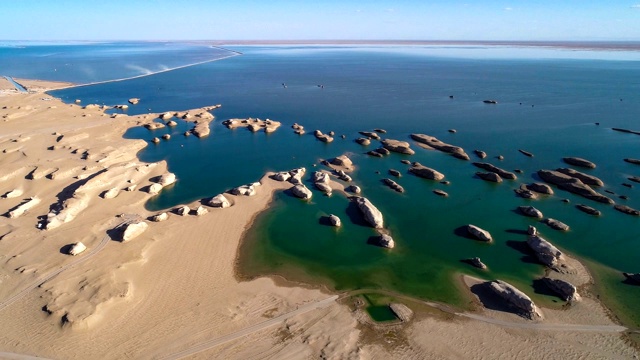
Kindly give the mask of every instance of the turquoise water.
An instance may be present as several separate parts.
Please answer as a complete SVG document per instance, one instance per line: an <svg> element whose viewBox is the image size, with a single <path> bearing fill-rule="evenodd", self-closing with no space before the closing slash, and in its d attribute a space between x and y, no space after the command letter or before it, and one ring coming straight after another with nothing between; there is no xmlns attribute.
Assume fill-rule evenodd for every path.
<svg viewBox="0 0 640 360"><path fill-rule="evenodd" d="M546 305L554 299L535 292L532 281L544 271L522 248L526 237L520 232L533 224L554 244L590 262L601 283L602 297L628 321L639 324L637 299L640 295L640 287L624 284L620 271L639 272L638 219L557 189L555 197L533 201L517 198L513 191L520 183L535 181L537 169L563 167L562 156L580 156L598 163L598 168L586 171L603 179L616 201L640 209L638 189L621 186L628 176L640 176L640 167L623 162L623 157L640 157L640 136L613 132L611 126L640 130L640 57L636 52L571 54L564 50L545 49L538 52L502 49L498 57L492 48L456 49L450 51L428 48L243 47L241 56L129 81L52 92L65 100L117 104L133 96L143 98L141 105L129 107L129 114L186 109L221 103L209 138L181 137L188 124L152 133L142 127L129 130L124 137L146 139L171 131L173 140L148 147L138 154L143 161L166 160L179 179L177 185L148 202L147 208L156 210L210 196L238 185L257 180L266 170L286 170L304 165L310 171L319 160L349 152L358 169L352 176L365 195L384 213L386 225L397 242L392 252L367 244L375 232L364 225L345 197L337 193L328 198L315 191L313 201L304 203L283 192L276 195L273 207L259 217L242 246L239 271L247 277L279 273L292 280L324 283L338 290L361 288L384 288L424 298L462 305L466 301L452 281L458 273L508 280ZM523 169L518 180L496 185L473 178L477 170L468 162L414 146L415 156L393 154L383 159L366 157L364 148L352 141L359 131L378 127L388 130L387 138L406 140L411 132L426 133L466 149L473 159L472 149L481 149L490 154L486 161L509 170ZM231 132L219 124L221 119L252 116L283 121L283 127L273 134L253 133L240 129ZM562 234L514 212L518 205L533 204L546 215L571 225L571 231ZM410 175L401 160L419 161L444 173L451 184L446 186ZM456 229L471 222L492 232L494 244L484 244L456 235ZM296 136L288 126L297 121L308 129L347 135L327 145L310 135ZM390 167L402 171L403 177L397 180L407 190L403 195L392 191L380 183ZM343 227L337 230L320 224L319 218L332 212L343 219ZM478 255L490 268L482 273L459 260ZM594 218L574 208L579 202L601 209L603 216ZM437 197L432 191L440 188L450 193L448 198ZM517 149L533 152L534 158L524 157ZM483 104L484 99L498 99L498 105Z"/></svg>

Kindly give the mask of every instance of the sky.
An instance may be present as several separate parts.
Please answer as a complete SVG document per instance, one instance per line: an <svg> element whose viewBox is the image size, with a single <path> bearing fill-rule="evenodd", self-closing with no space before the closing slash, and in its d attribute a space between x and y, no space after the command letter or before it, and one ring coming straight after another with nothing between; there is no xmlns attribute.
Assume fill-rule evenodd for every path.
<svg viewBox="0 0 640 360"><path fill-rule="evenodd" d="M0 11L4 19L0 26L0 40L283 40L505 40L640 41L640 0L513 0L507 1L485 0L368 0L225 0L54 0L0 0Z"/></svg>

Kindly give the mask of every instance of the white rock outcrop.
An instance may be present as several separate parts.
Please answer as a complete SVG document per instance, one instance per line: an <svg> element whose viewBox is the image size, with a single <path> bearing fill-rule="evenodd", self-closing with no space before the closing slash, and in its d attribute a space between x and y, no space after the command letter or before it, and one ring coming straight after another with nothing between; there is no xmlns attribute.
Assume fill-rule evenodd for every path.
<svg viewBox="0 0 640 360"><path fill-rule="evenodd" d="M147 222L141 221L133 222L126 225L122 233L121 240L122 242L126 242L131 240L137 237L147 230L148 226Z"/></svg>
<svg viewBox="0 0 640 360"><path fill-rule="evenodd" d="M164 212L157 214L150 217L150 220L154 222L160 222L164 221L168 219L168 214L167 212Z"/></svg>
<svg viewBox="0 0 640 360"><path fill-rule="evenodd" d="M329 222L332 226L339 227L341 226L341 221L339 217L333 214L330 214L328 218Z"/></svg>
<svg viewBox="0 0 640 360"><path fill-rule="evenodd" d="M298 184L291 188L293 195L299 198L306 200L311 199L312 195L312 192L303 184Z"/></svg>
<svg viewBox="0 0 640 360"><path fill-rule="evenodd" d="M500 280L495 280L488 283L491 290L506 301L508 303L520 311L530 319L533 319L541 316L539 310L531 299L527 295L510 284Z"/></svg>
<svg viewBox="0 0 640 360"><path fill-rule="evenodd" d="M37 197L30 197L29 200L23 203L9 212L8 215L9 218L16 218L22 216L32 208L39 204L41 200Z"/></svg>
<svg viewBox="0 0 640 360"><path fill-rule="evenodd" d="M78 243L73 244L69 250L68 254L74 256L78 255L86 250L87 248L82 242L78 242Z"/></svg>
<svg viewBox="0 0 640 360"><path fill-rule="evenodd" d="M180 215L181 216L185 216L189 215L190 211L191 211L189 207L185 205L186 206L181 206L175 209L176 214Z"/></svg>
<svg viewBox="0 0 640 360"><path fill-rule="evenodd" d="M207 203L208 206L222 208L227 208L231 206L231 204L227 198L222 194L220 194L211 198Z"/></svg>
<svg viewBox="0 0 640 360"><path fill-rule="evenodd" d="M162 185L158 183L153 183L155 184L151 184L148 188L148 193L151 195L157 195L161 191L163 187Z"/></svg>
<svg viewBox="0 0 640 360"><path fill-rule="evenodd" d="M162 175L161 175L157 181L157 183L163 186L167 186L176 182L176 177L174 173L169 172Z"/></svg>
<svg viewBox="0 0 640 360"><path fill-rule="evenodd" d="M260 185L260 183L253 183L251 184L243 185L239 187L235 188L230 191L232 195L253 196L257 193L256 188L256 187Z"/></svg>
<svg viewBox="0 0 640 360"><path fill-rule="evenodd" d="M474 225L471 224L467 225L467 230L469 234L479 240L487 242L491 242L493 240L491 234L487 231L476 226Z"/></svg>
<svg viewBox="0 0 640 360"><path fill-rule="evenodd" d="M208 211L205 207L201 206L198 206L195 210L195 214L196 216L200 216L204 215L208 213Z"/></svg>
<svg viewBox="0 0 640 360"><path fill-rule="evenodd" d="M17 188L9 191L2 196L4 198L15 198L23 195L23 190L19 188Z"/></svg>
<svg viewBox="0 0 640 360"><path fill-rule="evenodd" d="M117 187L115 187L103 192L102 197L105 199L111 199L117 197L118 193L119 195L120 189Z"/></svg>

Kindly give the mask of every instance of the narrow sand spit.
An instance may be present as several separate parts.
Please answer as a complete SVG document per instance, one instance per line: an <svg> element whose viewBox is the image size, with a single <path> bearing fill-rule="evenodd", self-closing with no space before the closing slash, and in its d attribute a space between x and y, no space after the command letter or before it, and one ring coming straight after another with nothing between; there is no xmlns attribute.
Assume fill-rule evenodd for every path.
<svg viewBox="0 0 640 360"><path fill-rule="evenodd" d="M148 164L140 162L135 155L147 142L121 138L127 128L148 122L149 116L110 118L98 108L65 104L42 93L8 94L0 96L0 169L8 169L0 175L0 195L20 188L22 196L0 198L0 209L4 214L33 196L41 200L16 218L0 217L0 349L3 354L27 354L33 356L64 359L179 358L181 353L193 359L298 358L493 358L499 356L541 358L551 353L566 357L631 358L634 352L617 333L592 333L511 328L454 315L448 320L418 312L415 320L395 331L401 341L392 346L370 334L383 334L359 322L345 301L333 302L329 294L307 288L278 286L268 277L240 283L234 273L238 247L243 234L258 213L268 207L274 193L292 185L263 177L254 197L225 194L233 205L224 209L205 206L209 212L200 216L170 214L164 222L148 222L148 229L126 242L119 242L117 225L129 221L139 221L153 215L142 206L152 195L143 190L168 171L166 163ZM565 311L544 309L545 323L613 325L599 302L585 295L582 301ZM480 309L478 314L516 323L527 323L517 315ZM74 257L66 254L71 244L83 242L88 250ZM30 180L25 177L35 169L44 169ZM332 180L331 186L338 191L343 186ZM200 201L185 205L192 209L199 207ZM22 80L22 84L33 89L34 85Z"/></svg>

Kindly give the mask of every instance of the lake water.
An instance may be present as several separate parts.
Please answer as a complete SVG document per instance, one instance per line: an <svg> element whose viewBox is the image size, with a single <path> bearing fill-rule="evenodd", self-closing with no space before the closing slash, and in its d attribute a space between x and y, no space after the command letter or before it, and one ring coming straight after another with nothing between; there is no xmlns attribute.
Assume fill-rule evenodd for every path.
<svg viewBox="0 0 640 360"><path fill-rule="evenodd" d="M171 132L171 141L149 146L138 154L143 161L165 160L180 181L147 203L148 209L157 210L217 194L230 188L259 179L265 171L281 171L303 166L309 170L307 179L320 160L348 153L356 165L353 180L385 216L385 224L395 239L396 248L390 251L367 244L376 233L364 224L348 200L339 193L327 198L315 189L312 201L305 203L285 193L276 194L273 208L259 216L242 245L238 270L245 278L276 273L294 281L325 284L335 289L381 288L464 307L466 300L454 282L458 273L509 281L546 306L560 306L556 298L536 293L532 283L545 270L522 250L526 237L519 232L534 224L549 241L588 263L597 280L597 290L610 308L629 324L640 326L640 287L623 283L621 272L640 272L639 219L558 189L555 196L533 201L516 197L513 190L521 184L538 180L535 171L568 166L560 160L566 156L584 157L598 164L596 169L584 171L602 178L616 202L640 209L639 189L623 187L629 176L640 176L640 166L622 162L625 157L640 158L640 136L612 131L611 126L640 130L640 53L632 51L577 51L548 48L472 47L335 47L233 47L244 55L137 79L51 92L69 102L119 104L134 96L142 99L139 105L128 108L130 114L195 108L220 103L209 138L181 137L189 123L151 132L143 128L130 129L124 137L147 140ZM378 146L362 147L354 142L358 131L386 128L386 138L408 140L411 133L425 133L466 149L475 162L474 149L486 150L489 162L508 170L523 169L517 180L492 185L473 176L477 169L467 162L413 145L415 156L392 154L383 158L371 158L363 153ZM281 121L284 125L274 134L225 129L220 120L237 117L261 117ZM547 216L571 225L570 232L561 233L513 211L520 205L533 205ZM401 160L417 161L445 174L450 186L412 176ZM456 229L471 222L493 233L494 244L484 244L457 235ZM401 195L381 184L389 169L398 169L403 175L398 181L407 191ZM328 145L318 141L310 134L314 129L337 132L336 140ZM338 230L321 224L319 218L331 213L340 216L344 225ZM459 260L478 255L489 267L489 272L478 271ZM602 217L592 217L574 208L580 202L602 210ZM295 121L305 126L309 134L298 137L289 128ZM139 55L150 65L158 62L152 50ZM124 55L138 58L129 45L121 47ZM446 199L431 193L438 188L450 193ZM519 153L518 148L534 153L532 159ZM497 99L497 105L483 104L484 99ZM30 77L22 73L9 72L3 75ZM0 63L8 61L0 51Z"/></svg>

